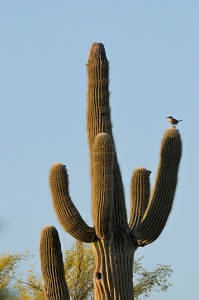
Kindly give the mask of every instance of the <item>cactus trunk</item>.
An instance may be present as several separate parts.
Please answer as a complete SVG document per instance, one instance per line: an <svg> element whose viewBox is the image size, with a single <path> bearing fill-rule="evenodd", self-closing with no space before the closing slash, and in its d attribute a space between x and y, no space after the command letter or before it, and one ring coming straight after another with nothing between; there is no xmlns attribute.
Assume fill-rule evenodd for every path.
<svg viewBox="0 0 199 300"><path fill-rule="evenodd" d="M133 283L132 279L133 275L132 272L133 260L135 248L132 242L126 239L124 240L118 240L102 239L92 243L92 246L96 260L96 267L94 275L94 282L95 300L107 299L108 300L134 300L133 291Z"/></svg>

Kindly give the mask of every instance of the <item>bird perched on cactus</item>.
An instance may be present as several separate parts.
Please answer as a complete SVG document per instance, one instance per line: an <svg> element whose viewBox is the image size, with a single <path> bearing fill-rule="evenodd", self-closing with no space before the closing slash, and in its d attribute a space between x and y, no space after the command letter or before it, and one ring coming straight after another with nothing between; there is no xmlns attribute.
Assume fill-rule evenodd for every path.
<svg viewBox="0 0 199 300"><path fill-rule="evenodd" d="M177 124L181 121L183 120L178 120L172 117L173 116L168 116L170 117L167 117L169 122L174 126L172 127L176 127Z"/></svg>

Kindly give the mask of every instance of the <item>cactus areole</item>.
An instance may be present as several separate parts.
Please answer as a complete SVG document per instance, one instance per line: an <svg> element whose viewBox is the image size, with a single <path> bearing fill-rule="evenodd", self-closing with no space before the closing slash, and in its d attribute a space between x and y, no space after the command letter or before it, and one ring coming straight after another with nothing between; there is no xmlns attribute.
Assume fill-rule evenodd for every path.
<svg viewBox="0 0 199 300"><path fill-rule="evenodd" d="M170 128L165 131L161 144L159 163L154 186L150 193L150 171L144 168L137 168L132 175L130 191L131 203L129 221L127 217L122 179L119 166L113 137L109 101L109 64L103 44L94 42L90 50L87 66L88 76L87 111L87 125L88 141L90 152L90 171L92 186L92 210L93 228L87 225L74 205L69 194L67 169L64 165L57 163L53 165L50 174L50 184L54 208L58 218L65 230L77 240L92 244L96 262L96 267L94 275L94 294L96 300L133 300L133 265L134 253L139 246L144 246L156 240L163 230L171 210L177 183L177 177L182 149L182 145L179 131L175 128Z"/></svg>

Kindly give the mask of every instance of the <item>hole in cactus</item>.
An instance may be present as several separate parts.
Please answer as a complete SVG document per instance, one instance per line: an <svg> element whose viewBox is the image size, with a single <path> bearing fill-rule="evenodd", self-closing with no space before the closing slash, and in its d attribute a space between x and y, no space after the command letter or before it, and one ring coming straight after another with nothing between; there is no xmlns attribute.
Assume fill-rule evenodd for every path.
<svg viewBox="0 0 199 300"><path fill-rule="evenodd" d="M100 272L95 273L97 274L97 279L99 279L99 281L102 277Z"/></svg>

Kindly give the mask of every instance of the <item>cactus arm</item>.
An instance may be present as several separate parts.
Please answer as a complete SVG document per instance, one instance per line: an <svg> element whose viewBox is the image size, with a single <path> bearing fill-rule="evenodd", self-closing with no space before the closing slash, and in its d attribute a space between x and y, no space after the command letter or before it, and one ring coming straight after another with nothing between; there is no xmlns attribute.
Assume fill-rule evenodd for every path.
<svg viewBox="0 0 199 300"><path fill-rule="evenodd" d="M150 194L150 171L144 168L140 167L136 169L135 169L132 175L131 183L130 188L131 204L130 211L129 228L132 229L136 227L140 222L143 216L148 205Z"/></svg>
<svg viewBox="0 0 199 300"><path fill-rule="evenodd" d="M113 197L113 147L111 139L108 134L104 133L99 133L96 137L94 142L93 149L93 170L92 193L92 212L94 225L97 236L101 238L105 238L110 236L111 216L112 215Z"/></svg>
<svg viewBox="0 0 199 300"><path fill-rule="evenodd" d="M49 226L43 229L41 233L40 244L40 254L41 268L42 274L44 281L44 295L46 300L68 300L70 299L67 285L65 279L64 265L63 262L60 242L58 233L55 227Z"/></svg>
<svg viewBox="0 0 199 300"><path fill-rule="evenodd" d="M143 246L148 244L154 241L161 233L165 225L172 208L177 182L177 176L182 150L182 144L180 135L178 130L174 128L170 128L165 131L161 146L160 157L159 165L154 186L149 202L148 206L142 219L140 223L134 230L134 236L136 237L138 244Z"/></svg>
<svg viewBox="0 0 199 300"><path fill-rule="evenodd" d="M99 43L94 43L90 50L87 66L88 77L87 112L87 126L88 140L90 151L91 173L91 179L93 182L93 165L92 150L94 141L97 134L101 132L107 133L110 137L112 141L114 150L113 186L114 200L113 202L112 217L111 225L115 234L120 231L122 227L127 225L127 217L124 197L124 193L122 180L119 166L116 154L114 143L110 113L109 100L109 64L107 59L105 50L103 44Z"/></svg>
<svg viewBox="0 0 199 300"><path fill-rule="evenodd" d="M95 237L95 232L94 228L88 226L82 218L72 201L69 195L68 186L68 177L66 169L64 165L57 163L52 166L50 173L50 184L53 201L54 208L56 212L59 221L65 230L76 239L80 241L89 243L93 241Z"/></svg>
<svg viewBox="0 0 199 300"><path fill-rule="evenodd" d="M105 50L103 44L98 43L94 43L91 48L90 51L87 65L88 79L88 85L87 100L88 98L87 107L87 129L90 152L91 153L95 137L98 133L103 132L108 133L112 139L112 126L110 117L109 96L109 63L107 59ZM91 167L92 169L92 162Z"/></svg>

